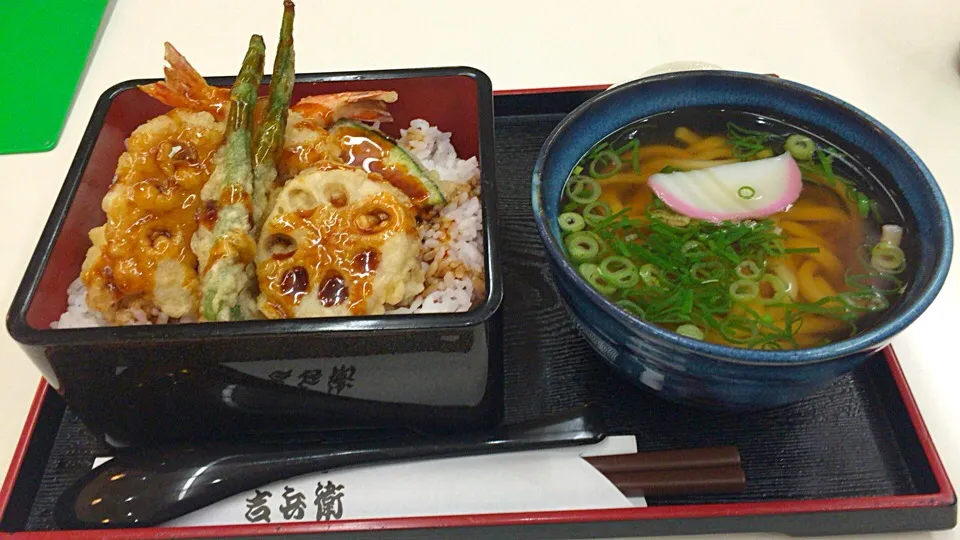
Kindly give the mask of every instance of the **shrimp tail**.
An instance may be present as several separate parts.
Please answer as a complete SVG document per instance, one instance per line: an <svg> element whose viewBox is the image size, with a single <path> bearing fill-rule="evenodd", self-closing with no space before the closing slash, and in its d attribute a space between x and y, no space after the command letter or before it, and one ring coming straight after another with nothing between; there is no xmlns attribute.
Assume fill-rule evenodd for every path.
<svg viewBox="0 0 960 540"><path fill-rule="evenodd" d="M255 231L258 231L268 204L268 193L277 175L276 165L282 151L289 109L295 78L293 38L293 27L295 7L291 0L285 0L279 44L277 50L269 92L267 108L262 120L257 126L254 137L253 166L253 204Z"/></svg>
<svg viewBox="0 0 960 540"><path fill-rule="evenodd" d="M389 122L393 120L392 116L387 109L387 104L397 102L398 94L393 91L374 90L311 96L302 99L291 109L322 127L327 127L339 120L345 118L368 122Z"/></svg>
<svg viewBox="0 0 960 540"><path fill-rule="evenodd" d="M230 98L230 89L210 86L185 58L171 43L165 42L165 51L164 58L169 65L164 67L165 81L139 86L140 90L157 100L172 107L182 107L198 111L206 111L212 114L219 120L223 120L227 113L226 109Z"/></svg>

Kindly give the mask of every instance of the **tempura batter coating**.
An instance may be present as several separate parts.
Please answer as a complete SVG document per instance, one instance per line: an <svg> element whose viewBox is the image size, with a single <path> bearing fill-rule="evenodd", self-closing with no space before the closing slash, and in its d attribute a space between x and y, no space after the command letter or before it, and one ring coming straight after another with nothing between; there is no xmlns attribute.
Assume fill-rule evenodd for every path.
<svg viewBox="0 0 960 540"><path fill-rule="evenodd" d="M334 169L330 170L309 170L288 182L278 195L272 211L264 225L258 247L257 264L260 289L259 308L267 318L320 317L385 313L385 306L398 304L419 294L424 289L424 278L419 257L420 241L412 202L407 196L389 184L372 180L360 169Z"/></svg>
<svg viewBox="0 0 960 540"><path fill-rule="evenodd" d="M154 316L156 309L173 318L196 318L199 299L196 258L190 247L190 240L197 227L195 216L201 205L200 190L211 174L213 156L223 139L224 125L208 113L175 109L138 127L126 141L127 150L119 158L115 181L101 203L107 217L106 224L89 232L93 242L83 266L82 278L87 290L87 305L101 313L108 322L115 324L142 322Z"/></svg>

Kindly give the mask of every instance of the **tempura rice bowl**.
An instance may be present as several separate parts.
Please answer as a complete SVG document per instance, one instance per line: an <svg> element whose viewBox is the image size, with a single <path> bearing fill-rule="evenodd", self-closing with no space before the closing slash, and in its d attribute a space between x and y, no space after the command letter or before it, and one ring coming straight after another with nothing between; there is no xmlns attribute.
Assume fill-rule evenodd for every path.
<svg viewBox="0 0 960 540"><path fill-rule="evenodd" d="M502 295L497 238L492 136L492 92L488 77L472 68L440 68L323 75L299 75L294 90L294 100L306 95L375 89L395 90L402 98L390 107L395 121L378 127L404 144L426 167L462 185L448 205L420 224L420 262L425 275L425 289L413 300L382 315L224 322L103 326L84 309L82 289L76 282L89 243L86 232L104 222L99 202L110 185L124 141L137 125L168 110L135 88L146 81L128 81L106 91L98 102L73 164L11 308L7 328L66 401L93 431L126 443L247 437L252 433L294 433L344 427L411 426L421 429L471 429L496 423L501 416L500 303ZM325 376L354 367L356 378L351 387L329 394L326 384L313 388L297 378L305 372L322 371ZM142 322L171 323L155 313L145 313ZM233 78L209 78L211 85L228 86ZM277 384L277 372L291 372L285 384Z"/></svg>

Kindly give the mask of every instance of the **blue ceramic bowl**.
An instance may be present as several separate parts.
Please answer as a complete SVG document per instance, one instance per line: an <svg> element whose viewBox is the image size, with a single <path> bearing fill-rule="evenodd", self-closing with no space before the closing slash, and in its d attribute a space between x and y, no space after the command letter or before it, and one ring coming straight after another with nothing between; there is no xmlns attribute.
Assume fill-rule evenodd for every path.
<svg viewBox="0 0 960 540"><path fill-rule="evenodd" d="M929 306L941 288L947 275L952 249L952 231L947 205L932 175L917 156L900 138L874 119L845 102L814 89L774 77L727 71L693 71L649 77L618 86L590 99L567 116L551 133L540 153L534 169L532 195L534 214L559 290L566 301L582 334L605 360L639 384L668 399L689 404L738 409L762 408L792 402L803 398L859 364L915 320ZM855 149L872 166L905 215L907 229L912 239L922 239L910 261L916 273L906 292L875 326L851 338L820 347L786 351L747 350L690 339L643 322L623 312L579 278L575 268L565 260L557 218L562 189L569 174L580 158L606 135L637 120L656 114L691 107L708 107L753 112L801 126L848 151Z"/></svg>

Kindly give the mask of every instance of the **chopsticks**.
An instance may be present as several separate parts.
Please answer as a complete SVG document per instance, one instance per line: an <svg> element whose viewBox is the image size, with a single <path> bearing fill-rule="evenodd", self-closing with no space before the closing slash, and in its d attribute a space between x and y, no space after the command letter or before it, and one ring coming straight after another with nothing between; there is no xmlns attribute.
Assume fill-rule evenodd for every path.
<svg viewBox="0 0 960 540"><path fill-rule="evenodd" d="M679 495L739 493L745 489L746 481L738 449L732 445L711 447L645 452L630 454L587 457L583 458L611 481L625 496Z"/></svg>

